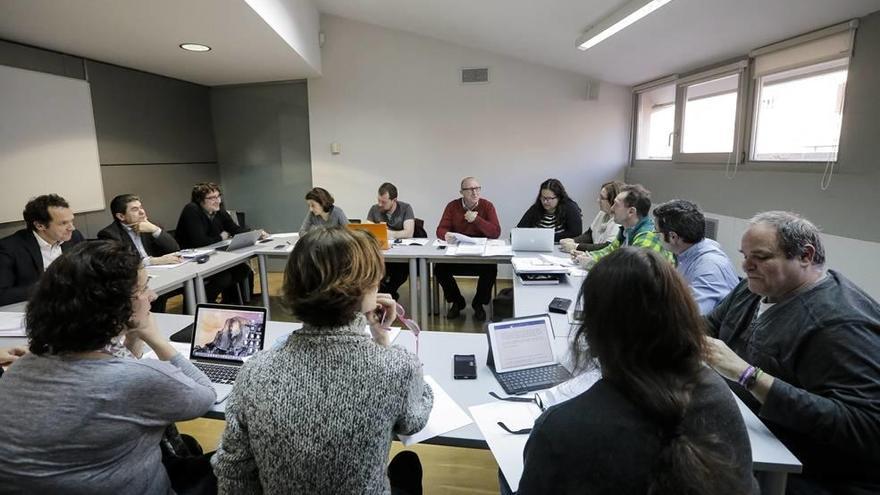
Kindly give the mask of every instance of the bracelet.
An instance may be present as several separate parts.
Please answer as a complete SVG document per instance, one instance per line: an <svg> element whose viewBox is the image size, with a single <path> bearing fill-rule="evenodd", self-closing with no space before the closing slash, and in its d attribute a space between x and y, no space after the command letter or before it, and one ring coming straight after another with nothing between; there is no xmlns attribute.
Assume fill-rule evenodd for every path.
<svg viewBox="0 0 880 495"><path fill-rule="evenodd" d="M756 367L754 374L747 378L744 387L746 390L750 391L754 386L756 384L759 377L764 371Z"/></svg>
<svg viewBox="0 0 880 495"><path fill-rule="evenodd" d="M753 375L755 373L756 367L749 365L742 373L737 381L740 385L745 387L746 383Z"/></svg>

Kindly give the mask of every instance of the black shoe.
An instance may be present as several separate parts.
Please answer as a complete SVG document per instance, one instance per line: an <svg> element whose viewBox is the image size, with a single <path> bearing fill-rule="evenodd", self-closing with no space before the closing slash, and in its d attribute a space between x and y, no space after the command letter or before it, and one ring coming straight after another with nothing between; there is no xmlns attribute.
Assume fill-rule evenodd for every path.
<svg viewBox="0 0 880 495"><path fill-rule="evenodd" d="M459 317L462 311L465 307L467 305L463 302L454 302L448 310L446 315L447 319L455 319Z"/></svg>
<svg viewBox="0 0 880 495"><path fill-rule="evenodd" d="M473 306L474 311L474 315L473 317L475 321L486 321L487 315L482 305L478 304Z"/></svg>

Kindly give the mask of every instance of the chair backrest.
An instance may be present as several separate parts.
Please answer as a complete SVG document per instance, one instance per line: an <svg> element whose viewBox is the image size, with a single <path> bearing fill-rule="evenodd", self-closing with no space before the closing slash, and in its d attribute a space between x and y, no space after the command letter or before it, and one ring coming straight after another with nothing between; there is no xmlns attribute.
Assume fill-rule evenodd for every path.
<svg viewBox="0 0 880 495"><path fill-rule="evenodd" d="M428 235L424 227L424 220L419 218L414 218L414 229L413 238L428 238Z"/></svg>

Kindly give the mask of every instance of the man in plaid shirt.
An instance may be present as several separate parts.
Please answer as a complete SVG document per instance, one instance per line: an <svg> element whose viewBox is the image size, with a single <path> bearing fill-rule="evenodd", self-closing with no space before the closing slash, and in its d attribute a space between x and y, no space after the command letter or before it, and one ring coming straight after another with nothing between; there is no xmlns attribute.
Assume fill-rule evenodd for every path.
<svg viewBox="0 0 880 495"><path fill-rule="evenodd" d="M639 184L623 186L614 201L611 209L615 222L623 226L620 232L611 244L600 250L591 252L573 251L572 256L582 268L589 269L600 259L622 246L630 246L646 248L660 253L671 262L675 264L674 254L664 247L661 236L655 230L654 222L649 215L651 207L651 192Z"/></svg>

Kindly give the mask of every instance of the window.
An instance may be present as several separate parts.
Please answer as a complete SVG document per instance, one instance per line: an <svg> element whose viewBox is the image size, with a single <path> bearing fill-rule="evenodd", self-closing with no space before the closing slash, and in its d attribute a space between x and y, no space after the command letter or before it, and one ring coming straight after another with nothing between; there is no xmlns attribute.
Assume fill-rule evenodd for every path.
<svg viewBox="0 0 880 495"><path fill-rule="evenodd" d="M733 74L684 87L684 99L681 153L730 153L734 151L735 129L739 80L739 74Z"/></svg>
<svg viewBox="0 0 880 495"><path fill-rule="evenodd" d="M640 160L670 160L672 156L672 141L674 129L675 105L675 84L667 84L662 86L654 88L637 93L637 113L636 146L635 159Z"/></svg>

